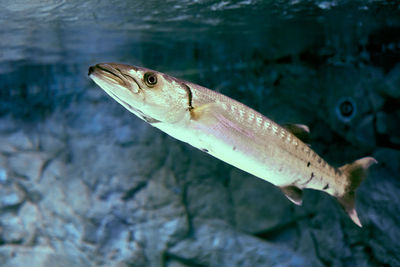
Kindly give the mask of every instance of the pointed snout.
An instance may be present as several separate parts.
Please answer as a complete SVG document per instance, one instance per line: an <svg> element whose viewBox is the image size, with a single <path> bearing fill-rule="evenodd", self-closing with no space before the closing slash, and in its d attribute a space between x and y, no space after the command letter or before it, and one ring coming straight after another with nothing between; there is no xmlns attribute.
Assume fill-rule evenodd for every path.
<svg viewBox="0 0 400 267"><path fill-rule="evenodd" d="M100 63L89 67L88 72L89 77L96 83L104 90L108 90L104 87L117 86L121 86L127 89L132 93L138 93L140 88L139 84L135 78L135 74L130 71L138 69L133 66L123 64L111 63Z"/></svg>
<svg viewBox="0 0 400 267"><path fill-rule="evenodd" d="M116 70L123 73L133 69L133 70L137 70L137 67L125 64L113 63L100 63L93 66L90 66L88 70L88 74L89 76L95 72L98 69L105 71L112 72L110 73L115 73Z"/></svg>

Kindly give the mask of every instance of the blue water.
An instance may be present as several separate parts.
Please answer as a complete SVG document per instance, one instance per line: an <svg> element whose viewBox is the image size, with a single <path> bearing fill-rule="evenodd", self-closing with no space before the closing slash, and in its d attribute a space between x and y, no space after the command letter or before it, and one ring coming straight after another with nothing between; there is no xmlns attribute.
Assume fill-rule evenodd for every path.
<svg viewBox="0 0 400 267"><path fill-rule="evenodd" d="M1 73L15 69L18 62L37 64L49 64L61 62L67 64L101 60L138 60L160 65L167 63L160 56L160 51L147 52L146 45L156 45L168 50L179 44L195 43L200 46L216 46L220 43L225 49L214 48L222 59L236 58L238 49L260 48L265 56L272 58L295 53L300 49L319 40L332 49L350 49L342 53L352 54L351 44L355 42L363 43L372 29L387 25L397 25L399 19L395 14L397 7L396 3L381 1L262 1L254 0L228 1L86 1L82 3L65 1L12 1L3 0L0 4L1 41L0 46ZM183 50L176 61L180 61L187 56Z"/></svg>
<svg viewBox="0 0 400 267"><path fill-rule="evenodd" d="M389 31L386 43L370 44L371 35L383 28L395 28L400 24L396 2L374 1L262 1L255 0L233 1L103 1L85 1L81 3L65 1L4 1L0 2L0 71L2 87L0 113L19 112L10 106L20 103L25 95L31 96L35 105L50 109L49 100L54 94L61 97L55 101L68 102L72 96L79 96L82 92L79 88L83 87L87 81L84 75L88 66L94 63L112 61L140 65L166 72L196 82L211 81L205 85L210 87L224 86L232 80L231 76L244 73L264 72L259 70L269 64L287 61L318 65L323 62L336 66L363 63L394 64L380 59L380 52L394 50L396 54L383 55L391 62L399 59L397 31ZM242 79L239 86L265 89L265 85L249 84ZM275 79L276 73L267 71L265 79ZM43 87L39 96L34 86ZM42 95L44 86L47 90L47 95Z"/></svg>

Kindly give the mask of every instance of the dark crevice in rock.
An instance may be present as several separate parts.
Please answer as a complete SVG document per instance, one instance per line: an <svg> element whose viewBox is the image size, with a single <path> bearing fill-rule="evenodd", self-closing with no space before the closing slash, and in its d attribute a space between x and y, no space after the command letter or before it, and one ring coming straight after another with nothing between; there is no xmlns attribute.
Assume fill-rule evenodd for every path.
<svg viewBox="0 0 400 267"><path fill-rule="evenodd" d="M52 162L57 159L63 155L64 155L65 151L65 146L61 149L60 149L52 155L53 156L49 158L44 161L41 167L40 166L38 182L40 182L43 177L43 175ZM41 148L40 150L42 150Z"/></svg>
<svg viewBox="0 0 400 267"><path fill-rule="evenodd" d="M166 252L163 255L162 262L162 266L164 267L168 267L171 260L172 261L176 261L182 264L193 267L205 267L208 265L201 264L193 260L184 258L177 255Z"/></svg>
<svg viewBox="0 0 400 267"><path fill-rule="evenodd" d="M137 142L135 141L128 141L124 142L117 142L117 144L123 148L126 148L134 146Z"/></svg>
<svg viewBox="0 0 400 267"><path fill-rule="evenodd" d="M18 239L10 241L6 241L0 237L0 246L7 245L22 245L23 243L23 239L21 238L22 239Z"/></svg>
<svg viewBox="0 0 400 267"><path fill-rule="evenodd" d="M368 262L373 266L388 267L392 266L391 265L387 263L383 263L378 260L375 256L374 253L374 249L370 246L366 245L364 248L364 250L366 253L366 255L369 255Z"/></svg>
<svg viewBox="0 0 400 267"><path fill-rule="evenodd" d="M39 192L34 190L28 190L26 186L24 186L21 182L17 182L16 185L24 194L24 197L25 195L27 201L29 201L33 203L37 203L41 201L43 199L43 195Z"/></svg>
<svg viewBox="0 0 400 267"><path fill-rule="evenodd" d="M316 237L315 238L315 234L311 231L310 235L314 245L315 251L315 255L319 261L323 263L326 266L330 266L332 265L331 262L322 257L320 252L319 243Z"/></svg>
<svg viewBox="0 0 400 267"><path fill-rule="evenodd" d="M18 172L14 170L11 170L10 172L10 176L15 177L13 178L19 179L23 181L30 181L31 179L30 177L24 174Z"/></svg>
<svg viewBox="0 0 400 267"><path fill-rule="evenodd" d="M26 201L24 198L24 200L16 204L4 206L0 208L0 214L7 213L7 212L18 213L18 212L25 202Z"/></svg>
<svg viewBox="0 0 400 267"><path fill-rule="evenodd" d="M121 198L122 200L127 201L133 198L136 194L147 186L147 182L145 181L141 182L140 181L137 185L130 189L126 191L124 195Z"/></svg>
<svg viewBox="0 0 400 267"><path fill-rule="evenodd" d="M262 239L268 240L273 239L273 237L278 235L284 231L288 229L296 226L299 221L304 220L310 220L317 214L311 213L305 215L294 217L290 220L284 223L275 226L270 228L253 234L255 236Z"/></svg>
<svg viewBox="0 0 400 267"><path fill-rule="evenodd" d="M235 228L237 226L236 217L236 212L234 199L231 188L230 183L231 179L227 179L226 184L227 195L229 207L231 210L230 215L231 213L230 219L232 223L232 224Z"/></svg>
<svg viewBox="0 0 400 267"><path fill-rule="evenodd" d="M188 196L188 186L186 183L184 186L183 184L182 197L182 202L186 215L188 225L188 229L187 234L183 239L185 239L194 235L193 219L193 215L191 213L189 209Z"/></svg>
<svg viewBox="0 0 400 267"><path fill-rule="evenodd" d="M390 141L390 135L386 134L382 134L376 133L376 142L377 146L383 147L390 148L398 150L400 150L400 144L397 144Z"/></svg>
<svg viewBox="0 0 400 267"><path fill-rule="evenodd" d="M367 51L370 55L370 59L372 64L376 66L381 67L387 74L400 60L400 27L387 27L385 26L370 34L366 48Z"/></svg>
<svg viewBox="0 0 400 267"><path fill-rule="evenodd" d="M387 132L381 133L378 130L378 125L377 116L374 116L374 122L373 124L376 137L376 144L381 147L385 147L400 150L400 143L395 143L391 141L391 137L395 137L396 133L400 130L399 125L395 123L400 120L399 113L400 115L400 100L386 95L385 98L385 102L382 108L381 112L384 112L384 114L388 114L389 120L387 123L388 127Z"/></svg>
<svg viewBox="0 0 400 267"><path fill-rule="evenodd" d="M335 55L332 51L328 54L324 54L319 52L324 47L320 46L316 46L310 48L303 51L299 54L299 60L304 64L307 66L313 67L313 68L317 69L324 65L326 65L330 57L331 58L335 56Z"/></svg>

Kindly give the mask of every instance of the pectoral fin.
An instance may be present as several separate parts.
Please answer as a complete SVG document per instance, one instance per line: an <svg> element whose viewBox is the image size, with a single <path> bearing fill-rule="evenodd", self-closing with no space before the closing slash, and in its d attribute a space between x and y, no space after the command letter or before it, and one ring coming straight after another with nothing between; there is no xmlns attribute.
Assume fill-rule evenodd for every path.
<svg viewBox="0 0 400 267"><path fill-rule="evenodd" d="M215 114L216 114L222 111L221 107L215 103L207 103L209 104L204 104L200 106L196 107L194 107L190 110L191 114L191 119L197 121L212 120L215 118Z"/></svg>
<svg viewBox="0 0 400 267"><path fill-rule="evenodd" d="M295 186L287 186L285 187L280 187L281 190L290 201L297 205L301 205L302 203L302 190Z"/></svg>
<svg viewBox="0 0 400 267"><path fill-rule="evenodd" d="M225 133L234 132L248 137L249 138L254 138L254 134L247 129L242 127L235 119L232 114L223 108L220 104L216 103L209 103L198 107L194 107L191 111L191 120L198 122L198 127L207 127L214 130L214 132Z"/></svg>
<svg viewBox="0 0 400 267"><path fill-rule="evenodd" d="M310 139L310 131L308 126L300 124L285 124L287 125L283 125L283 127L294 135L298 138L303 142L307 144L309 143Z"/></svg>

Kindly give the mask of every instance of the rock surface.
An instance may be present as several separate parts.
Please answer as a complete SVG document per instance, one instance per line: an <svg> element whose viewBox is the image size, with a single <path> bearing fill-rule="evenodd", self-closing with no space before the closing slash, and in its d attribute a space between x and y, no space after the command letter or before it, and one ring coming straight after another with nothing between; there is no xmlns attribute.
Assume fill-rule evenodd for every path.
<svg viewBox="0 0 400 267"><path fill-rule="evenodd" d="M357 199L359 214L365 228L360 229L349 220L332 198L320 192L306 191L303 207L295 207L273 186L212 158L177 141L139 121L111 101L104 101L99 105L85 104L86 116L73 123L80 106L73 106L69 111L71 119L61 119L62 114L56 113L36 128L23 132L2 134L3 140L25 140L18 146L9 141L10 148L1 153L2 180L1 185L1 226L0 230L1 256L7 266L22 265L32 260L33 255L41 255L33 260L34 266L69 266L107 266L111 264L122 266L313 266L354 264L358 266L387 264L395 266L399 263L397 242L399 238L397 228L400 223L397 201L400 184L395 177L400 170L398 150L385 148L377 149L374 155L382 164L374 167L369 178L361 186ZM102 110L100 129L95 135L80 125L88 123ZM43 130L61 120L67 126L57 134ZM119 129L129 133L129 138L123 133L115 134Z"/></svg>

